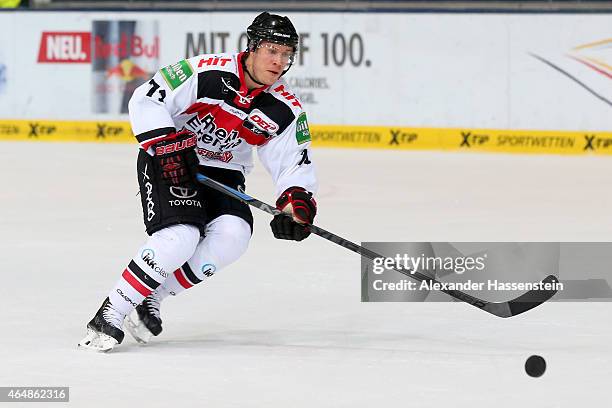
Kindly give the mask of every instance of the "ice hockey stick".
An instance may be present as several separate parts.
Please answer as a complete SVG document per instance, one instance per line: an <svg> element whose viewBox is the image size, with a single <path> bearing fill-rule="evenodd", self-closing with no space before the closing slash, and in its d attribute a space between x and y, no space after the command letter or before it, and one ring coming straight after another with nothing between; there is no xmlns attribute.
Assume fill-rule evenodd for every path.
<svg viewBox="0 0 612 408"><path fill-rule="evenodd" d="M443 288L439 290L454 298L469 304L496 316L505 318L514 316L525 312L536 307L550 299L556 293L557 289L545 290L531 290L512 300L503 302L490 302L469 295L461 291ZM199 182L238 200L273 215L284 214L276 208L242 192L211 179L199 172L196 177ZM372 260L383 256L314 225L309 226L311 232L323 238ZM440 282L416 271L393 269L420 282L425 281L432 283ZM548 275L540 284L552 284L558 282L557 278L553 275Z"/></svg>

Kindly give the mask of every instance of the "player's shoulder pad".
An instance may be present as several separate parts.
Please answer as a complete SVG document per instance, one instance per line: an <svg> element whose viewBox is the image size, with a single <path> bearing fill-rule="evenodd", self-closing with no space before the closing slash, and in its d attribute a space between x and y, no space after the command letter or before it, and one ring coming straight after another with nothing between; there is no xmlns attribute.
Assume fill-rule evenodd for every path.
<svg viewBox="0 0 612 408"><path fill-rule="evenodd" d="M295 117L297 117L303 112L303 108L300 100L289 86L284 79L281 78L268 88L267 92L273 96L276 99L283 103L290 108Z"/></svg>
<svg viewBox="0 0 612 408"><path fill-rule="evenodd" d="M193 57L190 60L194 66L198 73L211 70L217 70L231 72L237 72L237 54L227 53L222 53L218 54L204 54Z"/></svg>

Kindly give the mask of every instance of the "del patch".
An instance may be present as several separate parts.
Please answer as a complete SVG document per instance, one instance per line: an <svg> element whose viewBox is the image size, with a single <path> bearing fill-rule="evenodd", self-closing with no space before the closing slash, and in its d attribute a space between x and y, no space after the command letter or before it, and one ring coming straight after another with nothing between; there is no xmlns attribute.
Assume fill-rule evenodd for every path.
<svg viewBox="0 0 612 408"><path fill-rule="evenodd" d="M308 125L306 114L304 111L298 117L296 124L296 138L298 145L305 143L311 140L311 137Z"/></svg>
<svg viewBox="0 0 612 408"><path fill-rule="evenodd" d="M193 70L190 64L187 60L181 60L175 64L162 68L160 72L168 85L172 90L176 89L190 77L193 75Z"/></svg>

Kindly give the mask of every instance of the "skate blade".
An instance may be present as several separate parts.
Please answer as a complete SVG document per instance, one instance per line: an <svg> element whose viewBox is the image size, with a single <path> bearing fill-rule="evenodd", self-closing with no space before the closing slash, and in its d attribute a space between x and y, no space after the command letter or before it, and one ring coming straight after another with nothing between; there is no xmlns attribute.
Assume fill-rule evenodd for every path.
<svg viewBox="0 0 612 408"><path fill-rule="evenodd" d="M86 337L78 343L77 347L82 350L104 353L110 352L118 343L116 339L103 333L96 332L96 331L88 327Z"/></svg>
<svg viewBox="0 0 612 408"><path fill-rule="evenodd" d="M137 313L134 311L131 315L127 317L124 323L125 324L125 328L138 343L143 344L147 344L153 336L153 335L140 320L137 316Z"/></svg>

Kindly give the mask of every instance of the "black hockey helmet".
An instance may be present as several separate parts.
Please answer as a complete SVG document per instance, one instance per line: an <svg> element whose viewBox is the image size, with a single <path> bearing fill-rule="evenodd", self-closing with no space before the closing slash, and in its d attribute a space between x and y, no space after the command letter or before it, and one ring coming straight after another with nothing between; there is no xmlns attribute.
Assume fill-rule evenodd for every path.
<svg viewBox="0 0 612 408"><path fill-rule="evenodd" d="M288 17L264 12L256 17L247 29L247 36L248 40L247 45L249 51L253 51L257 48L261 41L268 41L287 46L292 47L295 53L297 52L299 36L295 28Z"/></svg>

